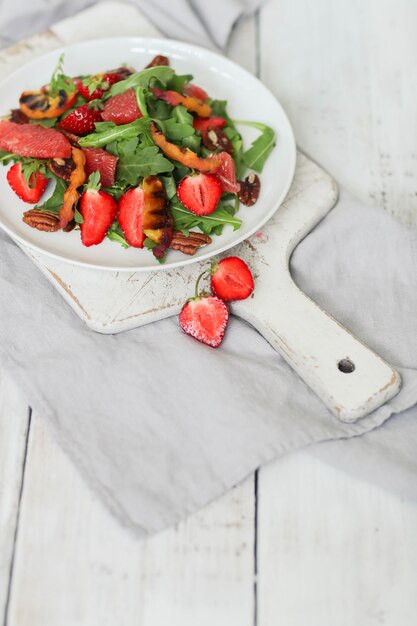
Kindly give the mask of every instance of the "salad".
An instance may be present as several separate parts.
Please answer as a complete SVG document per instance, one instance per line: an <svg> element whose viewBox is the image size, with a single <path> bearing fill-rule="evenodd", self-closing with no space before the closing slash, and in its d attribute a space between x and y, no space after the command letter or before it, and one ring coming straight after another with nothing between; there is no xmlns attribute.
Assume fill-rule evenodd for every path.
<svg viewBox="0 0 417 626"><path fill-rule="evenodd" d="M275 132L268 126L254 122L237 122L228 117L227 101L212 99L206 91L192 82L194 76L177 74L169 65L169 59L158 54L141 72L125 66L93 75L70 77L64 73L62 55L48 85L21 94L18 107L0 121L0 161L8 167L7 182L23 202L36 205L23 213L23 221L30 227L47 232L79 230L84 246L99 245L106 238L125 247L146 248L162 263L170 248L191 256L201 247L209 244L228 225L237 230L242 223L238 216L240 203L252 207L260 193L260 174L275 144ZM246 150L238 128L241 123L260 131L257 137ZM48 186L54 187L46 201L43 196Z"/></svg>

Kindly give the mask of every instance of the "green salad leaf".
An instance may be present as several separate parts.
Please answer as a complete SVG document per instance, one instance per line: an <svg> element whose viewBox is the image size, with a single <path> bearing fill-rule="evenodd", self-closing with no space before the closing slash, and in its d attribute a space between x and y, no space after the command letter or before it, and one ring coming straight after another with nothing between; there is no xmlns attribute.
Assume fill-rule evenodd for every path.
<svg viewBox="0 0 417 626"><path fill-rule="evenodd" d="M171 67L165 66L157 66L142 70L131 75L127 78L112 85L112 87L104 94L103 98L106 99L109 97L122 93L128 89L139 87L148 87L152 79L156 79L164 86L166 86L169 80L174 76L175 72Z"/></svg>
<svg viewBox="0 0 417 626"><path fill-rule="evenodd" d="M53 98L57 97L60 91L71 92L75 90L75 86L74 82L72 78L64 74L63 69L64 54L61 54L58 60L58 62L53 72L49 85L49 95Z"/></svg>
<svg viewBox="0 0 417 626"><path fill-rule="evenodd" d="M265 124L253 122L241 121L235 121L235 124L243 124L257 129L261 131L261 135L253 141L251 146L248 150L244 152L242 157L243 161L247 167L253 169L259 173L261 173L268 157L275 146L276 140L276 135L274 130Z"/></svg>
<svg viewBox="0 0 417 626"><path fill-rule="evenodd" d="M42 204L35 207L37 209L54 213L58 215L63 204L64 194L67 188L67 183L60 178L54 177L56 182L54 191L50 198Z"/></svg>
<svg viewBox="0 0 417 626"><path fill-rule="evenodd" d="M107 233L107 238L112 241L119 243L122 247L126 249L130 247L124 236L123 232L118 223L115 221L110 228Z"/></svg>
<svg viewBox="0 0 417 626"><path fill-rule="evenodd" d="M174 167L173 163L162 155L156 146L147 147L143 147L139 144L139 140L136 136L128 141L119 142L118 148L119 158L117 165L117 180L121 179L132 185L137 185L140 177L144 177L173 171Z"/></svg>
<svg viewBox="0 0 417 626"><path fill-rule="evenodd" d="M136 137L141 133L146 131L150 132L149 127L150 122L149 118L143 117L128 124L121 125L117 125L112 122L96 122L96 131L81 138L79 141L80 146L85 147L101 147L120 139L131 139Z"/></svg>
<svg viewBox="0 0 417 626"><path fill-rule="evenodd" d="M239 229L242 223L238 218L234 217L236 210L234 206L224 205L221 200L218 206L214 212L209 215L203 216L198 216L188 210L179 200L177 196L174 196L171 201L170 206L171 211L174 222L174 228L187 234L194 228L198 228L204 233L208 235L213 234L220 235L225 225L231 225L235 231Z"/></svg>

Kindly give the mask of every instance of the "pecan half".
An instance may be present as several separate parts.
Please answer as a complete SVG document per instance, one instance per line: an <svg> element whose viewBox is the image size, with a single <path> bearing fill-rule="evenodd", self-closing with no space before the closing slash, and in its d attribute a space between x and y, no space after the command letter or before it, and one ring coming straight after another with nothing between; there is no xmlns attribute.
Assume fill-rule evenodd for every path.
<svg viewBox="0 0 417 626"><path fill-rule="evenodd" d="M158 66L168 66L170 65L168 57L161 55L156 55L151 61L145 68L145 69Z"/></svg>
<svg viewBox="0 0 417 626"><path fill-rule="evenodd" d="M169 249L177 250L183 253L191 256L195 254L198 249L207 245L213 241L209 236L202 233L194 232L189 232L188 237L179 231L175 231Z"/></svg>
<svg viewBox="0 0 417 626"><path fill-rule="evenodd" d="M222 129L214 126L208 126L207 131L202 134L202 141L204 146L210 150L213 151L219 148L231 154L233 153L233 147L230 141L227 136Z"/></svg>
<svg viewBox="0 0 417 626"><path fill-rule="evenodd" d="M18 124L24 124L29 122L29 118L19 109L12 109L10 112L10 121L14 122Z"/></svg>
<svg viewBox="0 0 417 626"><path fill-rule="evenodd" d="M239 188L238 195L240 202L246 206L250 206L254 205L257 200L259 196L261 186L259 177L256 174L252 173L246 177L244 181L238 181Z"/></svg>
<svg viewBox="0 0 417 626"><path fill-rule="evenodd" d="M54 232L60 229L60 220L59 215L52 213L36 209L32 209L25 212L23 216L22 221L32 227L42 231L49 232Z"/></svg>
<svg viewBox="0 0 417 626"><path fill-rule="evenodd" d="M63 159L59 158L55 158L50 161L49 166L50 170L57 176L69 183L72 171L76 168L72 158Z"/></svg>

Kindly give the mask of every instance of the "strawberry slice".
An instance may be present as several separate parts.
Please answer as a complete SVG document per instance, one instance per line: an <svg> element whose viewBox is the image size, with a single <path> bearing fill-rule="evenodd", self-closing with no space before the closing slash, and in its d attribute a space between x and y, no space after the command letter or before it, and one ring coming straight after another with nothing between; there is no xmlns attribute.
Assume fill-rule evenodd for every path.
<svg viewBox="0 0 417 626"><path fill-rule="evenodd" d="M185 206L193 213L200 216L211 214L216 208L222 193L222 187L220 181L213 175L201 173L197 175L189 176L184 177L180 182L177 189L178 197L184 206Z"/></svg>
<svg viewBox="0 0 417 626"><path fill-rule="evenodd" d="M184 95L190 96L199 99L203 101L208 100L209 96L205 90L198 86L192 83L185 83L183 87L183 91Z"/></svg>
<svg viewBox="0 0 417 626"><path fill-rule="evenodd" d="M127 241L133 247L140 248L144 248L144 240L146 236L143 232L143 217L145 198L145 192L140 186L129 190L121 196L118 202L118 220Z"/></svg>
<svg viewBox="0 0 417 626"><path fill-rule="evenodd" d="M212 116L207 118L197 117L194 118L193 125L194 129L199 132L203 135L203 134L207 133L209 127L220 128L224 128L227 122L226 119L218 116Z"/></svg>
<svg viewBox="0 0 417 626"><path fill-rule="evenodd" d="M82 243L86 246L96 245L101 243L114 220L117 213L117 204L112 196L100 190L99 176L98 172L91 175L87 186L80 199L79 208L84 221L80 226Z"/></svg>
<svg viewBox="0 0 417 626"><path fill-rule="evenodd" d="M239 193L239 186L236 178L235 165L232 156L224 151L212 157L215 158L221 162L220 168L214 173L216 177L220 182L222 191L234 194Z"/></svg>
<svg viewBox="0 0 417 626"><path fill-rule="evenodd" d="M33 204L38 202L42 196L50 180L37 171L36 176L32 173L29 179L29 186L26 182L22 170L21 162L19 162L12 166L7 173L7 180L11 188L22 201Z"/></svg>
<svg viewBox="0 0 417 626"><path fill-rule="evenodd" d="M66 131L80 136L88 134L95 130L95 122L102 121L101 112L90 106L90 104L86 103L73 111L59 122L58 126L62 129Z"/></svg>
<svg viewBox="0 0 417 626"><path fill-rule="evenodd" d="M254 289L254 282L252 274L246 263L242 259L232 256L224 259L219 262L213 262L211 270L211 288L213 293L218 297L227 302L237 300L242 300L248 298L252 293Z"/></svg>
<svg viewBox="0 0 417 626"><path fill-rule="evenodd" d="M79 93L86 99L90 101L101 98L104 92L108 90L112 85L124 79L132 72L129 71L127 75L125 68L117 68L119 69L107 71L107 72L89 76L83 79L76 77L74 81Z"/></svg>
<svg viewBox="0 0 417 626"><path fill-rule="evenodd" d="M143 116L138 106L136 96L133 89L129 89L122 93L111 97L110 97L105 104L104 109L102 112L102 118L104 121L113 122L117 125L127 124Z"/></svg>
<svg viewBox="0 0 417 626"><path fill-rule="evenodd" d="M229 313L227 305L222 300L215 296L207 295L202 294L188 301L182 309L179 318L180 325L184 332L190 335L199 341L214 348L218 347L222 343L229 318Z"/></svg>

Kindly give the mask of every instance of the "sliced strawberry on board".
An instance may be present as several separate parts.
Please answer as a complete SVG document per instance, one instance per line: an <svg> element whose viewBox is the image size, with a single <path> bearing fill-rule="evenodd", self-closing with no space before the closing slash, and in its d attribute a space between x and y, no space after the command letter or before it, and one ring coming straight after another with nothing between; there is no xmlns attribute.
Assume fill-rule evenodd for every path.
<svg viewBox="0 0 417 626"><path fill-rule="evenodd" d="M82 243L87 247L101 243L114 220L117 213L117 204L112 196L100 190L99 176L98 173L90 176L87 186L81 197L79 204L79 209L84 221L80 226Z"/></svg>
<svg viewBox="0 0 417 626"><path fill-rule="evenodd" d="M201 294L190 300L185 304L180 313L179 318L180 325L184 332L190 335L199 341L214 348L218 347L222 343L229 318L229 311L225 302L215 296Z"/></svg>
<svg viewBox="0 0 417 626"><path fill-rule="evenodd" d="M224 151L220 153L212 156L221 161L220 168L215 173L216 178L220 181L221 185L222 191L234 194L239 193L239 185L236 178L235 165L232 156Z"/></svg>
<svg viewBox="0 0 417 626"><path fill-rule="evenodd" d="M21 163L19 162L12 166L7 173L7 180L11 188L22 201L33 204L38 202L42 196L50 180L37 171L36 176L32 173L29 179L29 186L26 182L23 173Z"/></svg>
<svg viewBox="0 0 417 626"><path fill-rule="evenodd" d="M140 186L129 190L121 196L118 202L118 220L127 241L132 247L140 248L144 248L144 241L146 236L143 231L143 217L145 197L144 191Z"/></svg>
<svg viewBox="0 0 417 626"><path fill-rule="evenodd" d="M206 133L209 127L220 128L224 128L227 122L226 119L218 116L210 116L212 117L205 118L199 117L195 117L193 121L193 125L194 129L202 134Z"/></svg>
<svg viewBox="0 0 417 626"><path fill-rule="evenodd" d="M227 302L246 299L251 295L254 289L254 282L252 274L246 263L238 257L233 256L222 259L220 262L213 262L211 270L211 287L213 294Z"/></svg>
<svg viewBox="0 0 417 626"><path fill-rule="evenodd" d="M187 207L193 213L200 216L211 214L216 208L222 193L222 187L220 181L213 175L201 173L197 175L187 176L182 179L179 184L177 190L178 197L183 205Z"/></svg>
<svg viewBox="0 0 417 626"><path fill-rule="evenodd" d="M95 123L101 121L101 111L96 109L88 103L86 103L73 111L59 122L58 126L65 131L81 136L91 133L95 130Z"/></svg>
<svg viewBox="0 0 417 626"><path fill-rule="evenodd" d="M205 90L198 86L192 83L185 83L182 90L185 95L193 97L199 99L203 101L208 100L209 96Z"/></svg>
<svg viewBox="0 0 417 626"><path fill-rule="evenodd" d="M112 122L118 125L130 123L143 116L138 106L136 96L133 89L129 89L124 92L111 97L107 101L102 112L102 119L105 121Z"/></svg>
<svg viewBox="0 0 417 626"><path fill-rule="evenodd" d="M86 158L85 165L85 171L87 178L92 173L96 171L100 172L100 178L101 186L105 188L110 187L114 184L115 178L115 174L118 158L101 148L82 148Z"/></svg>

